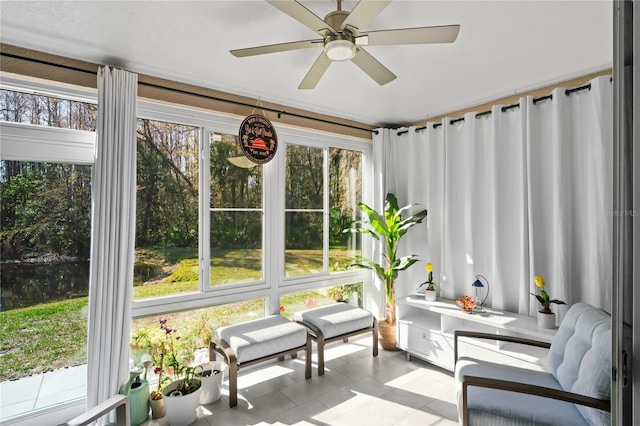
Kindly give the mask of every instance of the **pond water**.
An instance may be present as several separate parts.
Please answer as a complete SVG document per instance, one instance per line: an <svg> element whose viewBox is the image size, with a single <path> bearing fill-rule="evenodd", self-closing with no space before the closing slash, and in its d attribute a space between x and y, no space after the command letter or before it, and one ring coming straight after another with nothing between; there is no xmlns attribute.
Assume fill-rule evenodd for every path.
<svg viewBox="0 0 640 426"><path fill-rule="evenodd" d="M87 296L89 285L89 261L75 261L71 262L47 263L0 263L0 311L5 311L27 307L35 305Z"/></svg>

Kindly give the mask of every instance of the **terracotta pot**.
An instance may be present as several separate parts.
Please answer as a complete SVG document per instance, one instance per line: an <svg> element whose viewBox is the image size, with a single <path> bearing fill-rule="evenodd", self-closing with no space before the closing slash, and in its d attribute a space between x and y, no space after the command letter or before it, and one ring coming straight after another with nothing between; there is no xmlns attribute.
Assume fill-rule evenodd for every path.
<svg viewBox="0 0 640 426"><path fill-rule="evenodd" d="M378 323L380 342L381 347L385 350L392 351L396 351L400 350L396 344L396 324L390 324L385 320Z"/></svg>

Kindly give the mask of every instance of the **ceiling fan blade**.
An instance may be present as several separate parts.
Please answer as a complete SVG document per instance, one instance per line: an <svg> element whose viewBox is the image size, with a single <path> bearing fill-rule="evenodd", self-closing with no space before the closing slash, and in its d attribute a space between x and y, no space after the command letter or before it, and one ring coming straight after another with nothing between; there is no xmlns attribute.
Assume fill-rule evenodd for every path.
<svg viewBox="0 0 640 426"><path fill-rule="evenodd" d="M328 68L332 61L326 57L322 52L312 66L300 84L298 89L311 89L315 88L317 84Z"/></svg>
<svg viewBox="0 0 640 426"><path fill-rule="evenodd" d="M242 57L273 53L319 47L323 47L323 39L316 39L314 40L310 40L291 42L276 44L247 48L231 50L230 53L237 57Z"/></svg>
<svg viewBox="0 0 640 426"><path fill-rule="evenodd" d="M270 4L293 18L314 31L324 36L331 34L337 34L337 31L329 26L326 22L297 1L269 0L265 0Z"/></svg>
<svg viewBox="0 0 640 426"><path fill-rule="evenodd" d="M241 168L245 168L249 169L254 167L258 165L250 160L245 156L241 155L239 156L227 158L229 162L237 167Z"/></svg>
<svg viewBox="0 0 640 426"><path fill-rule="evenodd" d="M447 43L455 42L460 29L460 25L449 25L447 26L437 26L373 31L361 34L358 38L360 39L365 38L369 40L356 43L370 46L416 44Z"/></svg>
<svg viewBox="0 0 640 426"><path fill-rule="evenodd" d="M359 30L363 28L378 14L387 6L391 3L391 0L386 0L384 1L359 1L349 14L339 29L341 31L348 25L354 27Z"/></svg>
<svg viewBox="0 0 640 426"><path fill-rule="evenodd" d="M366 51L362 47L358 48L355 56L351 60L368 75L379 84L384 85L397 78L394 74L371 55Z"/></svg>

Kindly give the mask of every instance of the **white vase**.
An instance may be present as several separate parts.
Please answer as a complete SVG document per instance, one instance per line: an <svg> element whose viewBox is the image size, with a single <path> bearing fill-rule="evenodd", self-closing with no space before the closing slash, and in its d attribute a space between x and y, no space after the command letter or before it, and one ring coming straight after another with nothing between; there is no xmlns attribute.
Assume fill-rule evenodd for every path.
<svg viewBox="0 0 640 426"><path fill-rule="evenodd" d="M221 396L224 375L227 367L225 363L212 361L195 366L197 376L202 381L201 392L199 402L202 405L211 404L219 400Z"/></svg>
<svg viewBox="0 0 640 426"><path fill-rule="evenodd" d="M160 398L162 399L154 400L149 399L149 403L151 407L152 417L152 419L156 419L163 418L164 417L166 413L165 411L164 398Z"/></svg>
<svg viewBox="0 0 640 426"><path fill-rule="evenodd" d="M425 290L425 300L428 301L436 301L437 293L437 291L435 290Z"/></svg>
<svg viewBox="0 0 640 426"><path fill-rule="evenodd" d="M197 412L202 386L190 394L177 396L169 396L183 380L179 380L171 383L162 390L166 413L166 418L170 426L187 426L195 422L197 418Z"/></svg>
<svg viewBox="0 0 640 426"><path fill-rule="evenodd" d="M537 313L538 323L538 327L540 328L551 329L555 328L555 313L545 313L539 312Z"/></svg>

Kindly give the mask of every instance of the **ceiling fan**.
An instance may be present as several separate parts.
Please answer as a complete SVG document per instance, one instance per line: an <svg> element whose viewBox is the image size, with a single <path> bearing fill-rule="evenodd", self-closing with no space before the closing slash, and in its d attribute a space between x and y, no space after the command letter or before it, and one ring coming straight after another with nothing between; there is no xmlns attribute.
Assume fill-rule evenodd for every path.
<svg viewBox="0 0 640 426"><path fill-rule="evenodd" d="M394 74L365 50L362 46L371 46L442 43L450 43L455 41L460 29L459 25L436 26L385 30L364 32L360 31L392 1L383 1L359 1L350 12L341 10L342 0L337 0L337 10L329 13L323 20L297 1L287 0L264 0L321 35L322 39L305 40L232 50L229 52L237 57L242 57L319 47L323 47L323 51L316 60L297 89L314 89L332 62L350 60L380 85L385 85L396 78Z"/></svg>

